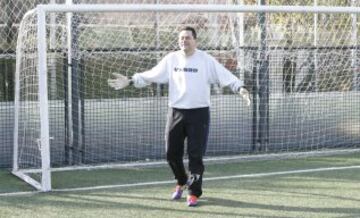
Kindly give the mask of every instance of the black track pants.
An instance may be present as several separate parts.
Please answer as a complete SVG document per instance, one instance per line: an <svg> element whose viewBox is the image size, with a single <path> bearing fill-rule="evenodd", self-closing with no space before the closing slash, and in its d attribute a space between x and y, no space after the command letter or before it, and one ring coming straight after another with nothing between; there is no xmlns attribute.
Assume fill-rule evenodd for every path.
<svg viewBox="0 0 360 218"><path fill-rule="evenodd" d="M189 188L189 194L191 194L199 197L202 193L202 176L204 171L203 158L206 150L209 127L210 115L208 106L207 108L183 109L170 108L169 110L166 128L166 154L167 160L174 174L178 184L182 185L186 184L188 177L183 162L185 138L187 141L187 150L189 162L189 173L200 175L200 178L194 182Z"/></svg>

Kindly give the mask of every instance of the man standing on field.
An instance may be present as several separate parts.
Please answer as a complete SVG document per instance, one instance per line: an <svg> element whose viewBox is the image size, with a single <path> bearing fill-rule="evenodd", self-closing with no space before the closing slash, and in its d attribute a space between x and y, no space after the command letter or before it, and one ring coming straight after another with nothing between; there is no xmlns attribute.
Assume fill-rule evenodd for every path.
<svg viewBox="0 0 360 218"><path fill-rule="evenodd" d="M108 81L110 86L116 89L120 89L125 87L131 83L137 88L141 88L152 83L168 83L169 89L169 109L167 121L165 137L166 141L166 158L177 182L176 186L171 198L175 200L181 199L184 190L187 186L188 191L187 202L187 206L196 206L198 203L198 199L202 194L202 182L204 170L203 157L206 151L210 119L210 92L211 84L217 83L221 86L229 86L234 93L239 93L246 101L250 106L250 98L249 93L244 87L244 83L236 77L215 59L204 51L197 49L196 41L197 37L195 29L191 27L185 27L180 30L179 35L178 42L180 50L168 54L154 67L151 70L140 73L136 73L130 80L121 74L116 74L117 79L111 79ZM187 148L189 164L187 173L183 162L185 138L187 141Z"/></svg>

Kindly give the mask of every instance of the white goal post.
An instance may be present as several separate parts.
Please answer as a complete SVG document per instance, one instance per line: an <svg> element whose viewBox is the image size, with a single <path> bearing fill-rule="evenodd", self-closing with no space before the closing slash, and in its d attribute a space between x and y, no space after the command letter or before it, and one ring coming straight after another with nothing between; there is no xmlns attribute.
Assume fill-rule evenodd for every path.
<svg viewBox="0 0 360 218"><path fill-rule="evenodd" d="M163 160L162 132L166 110L167 86L153 86L140 90L129 88L116 92L104 84L111 73L119 71L128 76L151 68L167 53L176 49L177 27L186 25L195 26L199 32L199 48L208 51L236 75L245 81L252 91L255 102L252 108L246 109L241 101L224 89L215 86L213 90L212 129L209 140L208 156L215 157L254 154L331 151L335 149L345 151L358 148L360 141L358 134L360 118L359 83L359 43L357 16L360 12L357 7L262 6L227 5L185 5L81 4L77 5L40 5L25 15L21 24L17 44L17 56L15 98L15 119L13 173L41 191L51 191L51 172L53 168L104 165L109 166L119 163L139 163ZM325 19L314 24L314 14L322 14ZM50 69L54 69L54 81L50 81ZM246 43L240 43L239 35L243 36ZM70 14L74 15L71 20L65 18ZM211 35L216 30L217 36Z"/></svg>

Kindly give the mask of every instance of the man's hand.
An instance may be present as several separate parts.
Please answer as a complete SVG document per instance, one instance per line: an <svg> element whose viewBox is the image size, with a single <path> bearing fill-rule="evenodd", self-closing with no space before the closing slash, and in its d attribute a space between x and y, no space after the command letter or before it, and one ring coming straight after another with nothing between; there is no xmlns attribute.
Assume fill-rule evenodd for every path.
<svg viewBox="0 0 360 218"><path fill-rule="evenodd" d="M245 88L243 87L241 87L239 91L239 95L245 100L247 106L250 106L251 104L251 99L249 91Z"/></svg>
<svg viewBox="0 0 360 218"><path fill-rule="evenodd" d="M122 89L126 87L130 84L130 80L125 76L121 74L117 73L112 73L112 75L116 78L114 79L108 79L108 85L116 90Z"/></svg>

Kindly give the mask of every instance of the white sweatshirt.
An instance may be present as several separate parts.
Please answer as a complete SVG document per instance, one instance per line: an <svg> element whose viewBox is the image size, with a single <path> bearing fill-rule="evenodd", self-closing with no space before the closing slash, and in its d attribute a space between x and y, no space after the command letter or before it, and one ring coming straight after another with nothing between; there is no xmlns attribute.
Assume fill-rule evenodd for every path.
<svg viewBox="0 0 360 218"><path fill-rule="evenodd" d="M201 108L210 106L210 92L211 84L217 83L221 86L229 86L233 92L237 92L245 84L236 77L214 58L205 52L200 50L195 50L194 54L188 57L186 57L182 51L178 51L172 52L167 55L153 68L151 70L135 74L132 78L135 87L140 88L153 83L169 83L169 107L183 109Z"/></svg>

